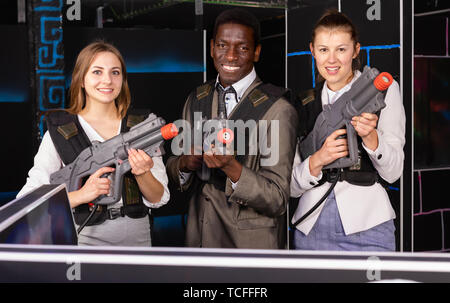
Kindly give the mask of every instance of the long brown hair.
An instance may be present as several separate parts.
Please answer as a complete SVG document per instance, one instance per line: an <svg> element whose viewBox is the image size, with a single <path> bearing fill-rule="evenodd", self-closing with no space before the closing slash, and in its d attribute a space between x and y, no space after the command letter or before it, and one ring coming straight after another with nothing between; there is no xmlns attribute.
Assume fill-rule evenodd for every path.
<svg viewBox="0 0 450 303"><path fill-rule="evenodd" d="M336 29L346 32L350 33L352 39L354 44L354 49L356 49L356 46L359 41L359 34L356 28L350 19L344 14L335 9L330 9L325 12L317 22L314 27L312 31L311 42L314 46L315 36L318 29L323 28L331 30ZM352 68L353 72L360 69L361 65L360 60L360 53L352 61Z"/></svg>
<svg viewBox="0 0 450 303"><path fill-rule="evenodd" d="M86 101L86 95L83 87L84 79L93 60L98 53L105 52L110 52L117 56L121 64L123 80L121 90L115 101L115 103L121 118L125 117L127 111L130 105L131 97L127 79L127 74L124 60L118 49L112 45L103 41L96 41L91 43L81 50L77 58L72 75L72 80L69 92L69 96L70 102L67 111L72 114L77 114L85 107Z"/></svg>

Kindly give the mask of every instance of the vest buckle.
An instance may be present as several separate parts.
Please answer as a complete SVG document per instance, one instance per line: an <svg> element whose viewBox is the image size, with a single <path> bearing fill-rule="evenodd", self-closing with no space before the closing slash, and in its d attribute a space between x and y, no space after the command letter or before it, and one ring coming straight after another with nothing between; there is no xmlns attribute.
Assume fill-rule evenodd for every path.
<svg viewBox="0 0 450 303"><path fill-rule="evenodd" d="M123 207L119 208L111 208L107 209L107 217L109 220L113 220L119 217L123 217L124 216L123 211Z"/></svg>
<svg viewBox="0 0 450 303"><path fill-rule="evenodd" d="M340 173L342 169L338 168L334 168L326 170L326 181L333 183L336 179L340 178L339 179L338 181L342 181L341 179L341 175Z"/></svg>

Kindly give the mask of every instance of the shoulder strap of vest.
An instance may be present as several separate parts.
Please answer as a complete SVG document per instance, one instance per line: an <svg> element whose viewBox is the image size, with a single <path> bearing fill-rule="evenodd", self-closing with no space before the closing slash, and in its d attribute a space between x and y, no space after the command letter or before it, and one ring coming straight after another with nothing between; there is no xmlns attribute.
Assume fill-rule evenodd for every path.
<svg viewBox="0 0 450 303"><path fill-rule="evenodd" d="M232 116L234 120L241 119L244 121L252 120L259 121L269 109L278 99L282 97L289 98L290 90L267 83L268 84L261 84L254 88L247 96L244 100L240 101L241 103Z"/></svg>
<svg viewBox="0 0 450 303"><path fill-rule="evenodd" d="M300 120L299 127L299 136L302 137L307 135L314 127L315 121L322 110L322 106L321 93L323 88L324 82L320 82L315 88L304 91L298 95L298 101L296 106Z"/></svg>
<svg viewBox="0 0 450 303"><path fill-rule="evenodd" d="M192 101L191 106L191 115L192 122L194 117L194 112L202 112L202 116L206 117L207 119L211 118L212 106L212 102L215 89L214 87L215 81L211 80L206 82L202 85L196 88L191 94Z"/></svg>
<svg viewBox="0 0 450 303"><path fill-rule="evenodd" d="M214 92L214 82L215 81L211 80L204 83L204 84L198 87L197 87L195 91L197 100L200 100L206 97L212 93Z"/></svg>
<svg viewBox="0 0 450 303"><path fill-rule="evenodd" d="M285 97L289 102L290 98L290 90L267 83L268 84L261 84L254 88L242 102L247 100L250 102L244 106L240 105L238 109L238 113L233 114L235 117L237 114L240 119L247 120L252 119L257 120L264 115L264 114L273 103L281 97ZM191 106L191 115L195 112L200 112L209 119L212 115L212 101L214 93L214 80L205 83L197 88L193 91L193 100Z"/></svg>
<svg viewBox="0 0 450 303"><path fill-rule="evenodd" d="M91 145L90 141L80 124L76 115L69 114L67 111L61 110L57 110L48 113L46 117L47 127L53 142L58 153L65 165L72 163L76 158L80 152ZM150 111L143 109L130 109L125 117L122 121L121 132L125 132L135 125L147 118Z"/></svg>
<svg viewBox="0 0 450 303"><path fill-rule="evenodd" d="M289 94L290 91L280 87L275 86L271 84L260 84L251 91L244 100L241 100L238 108L232 113L231 119L238 120L248 121L250 120L259 121L277 100ZM249 139L250 135L247 132L244 137L245 139L245 145L246 155L249 150ZM236 160L243 164L246 157L245 155L236 155ZM235 132L235 138L239 137ZM247 128L245 131L248 132Z"/></svg>
<svg viewBox="0 0 450 303"><path fill-rule="evenodd" d="M91 143L80 124L76 115L71 114L63 110L49 112L46 116L46 121L48 130L57 151L62 161L67 165L74 161L80 152L91 145Z"/></svg>
<svg viewBox="0 0 450 303"><path fill-rule="evenodd" d="M134 175L130 172L124 175L123 184L122 198L123 204L123 213L127 216L131 218L141 218L149 214L149 209L145 206L143 202L143 198L136 180ZM121 132L126 132L130 130L130 128L138 124L146 119L151 112L149 109L142 109L130 108L127 113L122 122Z"/></svg>
<svg viewBox="0 0 450 303"><path fill-rule="evenodd" d="M125 117L123 118L121 128L121 132L126 132L130 130L130 128L138 124L147 118L151 111L147 109L138 109L130 108L127 113Z"/></svg>

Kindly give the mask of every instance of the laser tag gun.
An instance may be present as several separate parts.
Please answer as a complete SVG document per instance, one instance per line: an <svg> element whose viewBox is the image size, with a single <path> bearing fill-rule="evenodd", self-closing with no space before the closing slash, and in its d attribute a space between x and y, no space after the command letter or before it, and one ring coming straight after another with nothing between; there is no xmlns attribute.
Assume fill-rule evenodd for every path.
<svg viewBox="0 0 450 303"><path fill-rule="evenodd" d="M300 144L300 152L303 159L305 159L320 149L327 137L334 131L345 127L347 131L347 137L349 152L349 156L340 158L325 166L324 169L349 167L357 163L358 158L357 134L351 123L352 117L360 115L365 112L368 113L374 113L384 108L386 105L384 101L386 91L393 81L392 77L387 71L380 74L377 69L366 66L358 79L353 84L350 90L346 92L331 105L324 105L323 110L317 118L313 130L308 135Z"/></svg>
<svg viewBox="0 0 450 303"><path fill-rule="evenodd" d="M81 187L83 178L88 177L100 168L108 166L115 167L115 171L102 176L111 179L111 188L109 195L102 195L94 201L94 204L108 205L119 201L122 196L122 188L123 176L131 170L127 152L130 148L142 150L152 157L162 155L164 152L163 148L164 140L168 140L176 136L178 133L176 126L172 123L165 125L165 121L151 113L145 120L131 128L128 132L120 134L104 142L93 141L91 146L83 150L73 162L50 176L50 184L60 184L65 183L69 192L77 190Z"/></svg>
<svg viewBox="0 0 450 303"><path fill-rule="evenodd" d="M229 143L232 143L234 139L234 135L233 131L229 128L229 124L228 120L224 117L223 113L220 113L219 117L207 121L204 117L201 121L196 121L195 127L198 132L200 126L202 132L203 152L207 152L211 150L212 145L214 145L214 153L222 155L228 155L233 154L233 151L229 149L233 146ZM202 181L206 181L210 179L211 172L210 168L203 162L201 168L196 171L197 175Z"/></svg>

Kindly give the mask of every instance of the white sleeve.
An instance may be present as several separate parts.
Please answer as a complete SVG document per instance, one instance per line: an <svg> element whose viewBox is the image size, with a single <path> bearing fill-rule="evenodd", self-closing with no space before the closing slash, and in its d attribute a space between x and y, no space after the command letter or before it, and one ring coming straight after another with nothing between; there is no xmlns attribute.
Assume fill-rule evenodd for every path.
<svg viewBox="0 0 450 303"><path fill-rule="evenodd" d="M323 176L322 171L320 172L318 177L311 175L309 167L309 163L310 157L309 157L304 161L302 163L299 151L299 143L297 143L296 153L294 158L292 174L290 186L291 193L290 194L291 197L296 198L302 195L306 191L316 186Z"/></svg>
<svg viewBox="0 0 450 303"><path fill-rule="evenodd" d="M404 153L403 149L405 142L405 128L406 118L398 83L395 80L388 90L385 99L386 107L381 111L377 127L378 139L378 146L376 150L372 151L363 145L369 156L375 168L383 179L390 183L395 182L402 175L404 162Z"/></svg>
<svg viewBox="0 0 450 303"><path fill-rule="evenodd" d="M22 196L39 187L45 184L49 184L50 176L53 173L59 170L63 165L63 164L48 132L46 132L43 137L42 141L40 145L37 153L34 158L34 166L29 170L27 179L26 183L16 196L18 197Z"/></svg>
<svg viewBox="0 0 450 303"><path fill-rule="evenodd" d="M152 159L154 163L153 167L151 168L151 172L156 179L162 184L164 188L164 192L159 202L153 203L150 202L143 197L143 201L146 206L152 208L158 208L164 205L169 201L170 197L170 193L168 187L168 177L166 171L166 169L161 156L157 156L159 157L152 157Z"/></svg>

